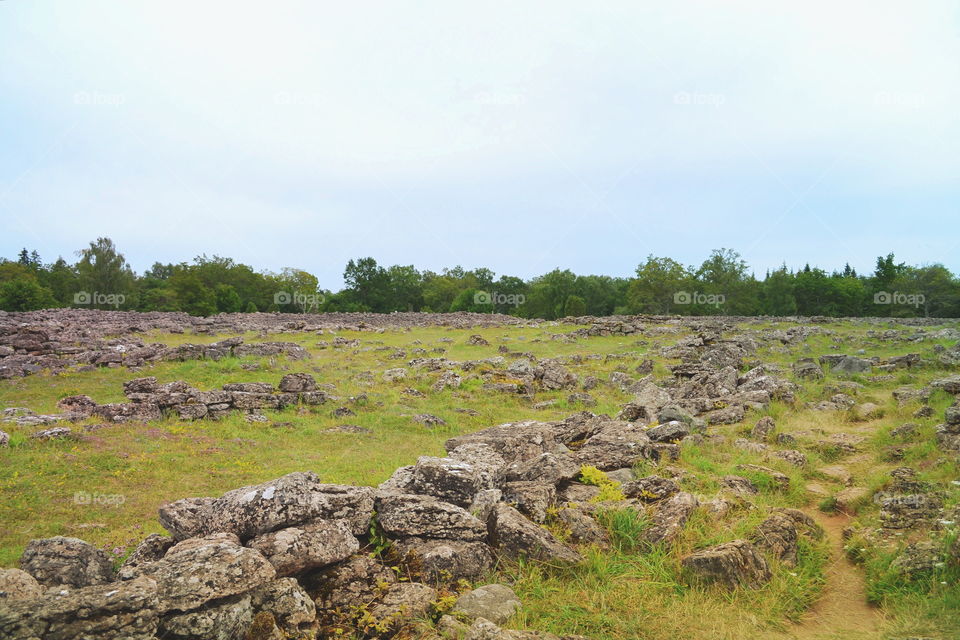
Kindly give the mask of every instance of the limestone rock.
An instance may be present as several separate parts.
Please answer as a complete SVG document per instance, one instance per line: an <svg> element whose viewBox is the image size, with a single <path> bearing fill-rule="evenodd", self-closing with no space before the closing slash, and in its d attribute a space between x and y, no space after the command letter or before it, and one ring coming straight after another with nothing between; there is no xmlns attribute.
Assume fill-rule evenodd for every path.
<svg viewBox="0 0 960 640"><path fill-rule="evenodd" d="M126 558L118 572L120 579L129 579L136 572L132 571L142 565L160 560L175 543L174 538L157 534L151 534L141 541L130 555Z"/></svg>
<svg viewBox="0 0 960 640"><path fill-rule="evenodd" d="M74 587L82 587L105 584L113 581L115 576L110 559L107 554L80 539L64 537L54 537L30 541L20 559L20 568L32 576L43 586L67 585Z"/></svg>
<svg viewBox="0 0 960 640"><path fill-rule="evenodd" d="M752 437L759 441L768 442L772 433L776 427L774 420L769 416L765 416L758 421L753 428L751 433Z"/></svg>
<svg viewBox="0 0 960 640"><path fill-rule="evenodd" d="M279 384L280 391L289 393L302 392L310 392L317 390L317 385L316 381L312 375L305 373L291 373L283 376Z"/></svg>
<svg viewBox="0 0 960 640"><path fill-rule="evenodd" d="M471 621L481 617L497 624L502 624L509 620L523 605L511 588L501 584L487 584L479 587L459 597L452 610L453 614L462 616Z"/></svg>
<svg viewBox="0 0 960 640"><path fill-rule="evenodd" d="M750 542L743 540L737 540L702 550L686 556L681 561L681 565L689 574L691 581L703 584L718 584L730 590L741 586L756 588L769 581L772 576L767 562L763 556Z"/></svg>
<svg viewBox="0 0 960 640"><path fill-rule="evenodd" d="M346 612L358 603L372 600L379 584L392 584L397 582L396 573L377 560L366 554L359 554L344 562L330 567L311 576L308 582L317 586L310 591L316 593L316 605L319 612Z"/></svg>
<svg viewBox="0 0 960 640"><path fill-rule="evenodd" d="M679 535L693 511L698 507L698 499L690 493L680 492L663 501L659 502L655 512L651 519L651 525L643 533L644 540L650 544L655 544L671 542Z"/></svg>
<svg viewBox="0 0 960 640"><path fill-rule="evenodd" d="M277 574L269 561L259 552L227 543L220 543L186 550L165 556L162 560L143 566L140 574L156 581L161 611L189 611L200 607L208 602L241 594L273 580Z"/></svg>
<svg viewBox="0 0 960 640"><path fill-rule="evenodd" d="M550 532L525 518L515 509L501 503L490 514L488 524L491 545L500 553L511 558L524 556L545 561L579 562L583 559L577 552L559 542Z"/></svg>
<svg viewBox="0 0 960 640"><path fill-rule="evenodd" d="M174 611L163 616L160 623L159 634L166 640L232 640L242 636L251 625L253 614L250 595L244 594L224 599L195 610L184 612Z"/></svg>
<svg viewBox="0 0 960 640"><path fill-rule="evenodd" d="M185 498L161 506L158 515L159 522L165 529L171 533L175 540L183 540L203 535L208 531L212 517L212 508L215 498L205 497L201 498Z"/></svg>
<svg viewBox="0 0 960 640"><path fill-rule="evenodd" d="M767 551L784 562L787 566L793 566L796 562L797 556L798 532L794 520L785 514L775 513L760 524L754 532L753 540L755 545L759 548Z"/></svg>
<svg viewBox="0 0 960 640"><path fill-rule="evenodd" d="M297 525L317 519L345 519L351 523L351 530L356 533L365 532L372 514L373 492L371 488L323 484L314 472L295 472L274 480L257 485L245 487L228 492L211 505L213 530L234 532L243 540L278 529Z"/></svg>
<svg viewBox="0 0 960 640"><path fill-rule="evenodd" d="M470 463L450 458L441 458L421 456L411 470L409 480L405 483L404 490L413 493L427 495L463 507L469 506L476 494L485 484L481 475Z"/></svg>
<svg viewBox="0 0 960 640"><path fill-rule="evenodd" d="M304 524L275 531L258 536L250 540L247 545L263 554L273 565L279 577L289 576L325 566L346 559L359 550L360 544L344 521L315 520Z"/></svg>
<svg viewBox="0 0 960 640"><path fill-rule="evenodd" d="M576 478L580 474L581 466L573 456L565 453L545 453L534 458L513 463L505 468L502 473L503 481L508 482L532 482L554 486L566 481Z"/></svg>
<svg viewBox="0 0 960 640"><path fill-rule="evenodd" d="M273 616L279 628L287 634L294 636L312 624L316 619L317 613L315 603L295 579L288 577L269 582L249 592L252 608L255 613L267 611Z"/></svg>
<svg viewBox="0 0 960 640"><path fill-rule="evenodd" d="M18 600L27 600L39 597L44 590L34 577L24 571L17 569L0 569L0 603Z"/></svg>
<svg viewBox="0 0 960 640"><path fill-rule="evenodd" d="M76 589L66 588L36 599L7 602L0 605L0 636L6 640L116 640L153 640L159 624L158 612L157 584L150 579L139 578L128 582L106 584Z"/></svg>
<svg viewBox="0 0 960 640"><path fill-rule="evenodd" d="M646 435L654 442L676 442L681 440L690 434L690 430L688 426L682 422L676 421L665 423L647 430Z"/></svg>
<svg viewBox="0 0 960 640"><path fill-rule="evenodd" d="M406 560L419 568L430 583L455 582L461 579L472 581L484 576L493 566L494 558L491 548L484 542L467 542L455 540L444 540L420 538L406 538L395 543L394 547Z"/></svg>
<svg viewBox="0 0 960 640"><path fill-rule="evenodd" d="M676 494L680 491L680 486L675 480L659 477L661 476L648 476L623 484L620 488L622 493L628 498L636 498L646 502L652 502L664 499Z"/></svg>
<svg viewBox="0 0 960 640"><path fill-rule="evenodd" d="M387 627L395 626L398 622L408 619L422 617L427 615L433 602L437 601L438 593L434 588L418 583L396 583L391 585L381 600L370 608L370 613L375 620Z"/></svg>
<svg viewBox="0 0 960 640"><path fill-rule="evenodd" d="M376 506L379 522L388 536L400 538L411 537L419 537L474 541L482 540L487 533L484 524L464 509L429 496L406 494L396 494L377 497Z"/></svg>
<svg viewBox="0 0 960 640"><path fill-rule="evenodd" d="M601 422L597 427L597 433L586 440L584 444L576 453L576 459L582 465L592 465L604 471L630 467L639 460L649 456L651 449L651 441L642 427L629 422L609 420Z"/></svg>

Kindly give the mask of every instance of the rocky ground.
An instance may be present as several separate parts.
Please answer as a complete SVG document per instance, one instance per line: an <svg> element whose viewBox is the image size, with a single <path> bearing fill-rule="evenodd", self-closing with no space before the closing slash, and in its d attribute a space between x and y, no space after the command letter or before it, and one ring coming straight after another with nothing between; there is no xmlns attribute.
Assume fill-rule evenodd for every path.
<svg viewBox="0 0 960 640"><path fill-rule="evenodd" d="M281 638L288 637L527 638L956 637L960 624L960 506L960 325L957 321L626 317L537 322L473 314L230 315L201 320L180 314L64 311L0 315L0 502L7 527L0 535L0 618L0 638Z"/></svg>

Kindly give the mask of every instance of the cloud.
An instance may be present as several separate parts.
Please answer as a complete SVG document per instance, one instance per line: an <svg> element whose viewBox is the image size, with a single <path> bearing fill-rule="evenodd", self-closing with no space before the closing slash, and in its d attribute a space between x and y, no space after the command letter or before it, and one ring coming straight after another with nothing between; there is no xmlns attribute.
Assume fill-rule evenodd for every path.
<svg viewBox="0 0 960 640"><path fill-rule="evenodd" d="M885 2L814 3L786 6L760 2L661 4L613 2L603 4L507 2L470 6L447 3L338 5L293 1L269 7L221 2L147 4L104 1L0 4L0 54L13 63L0 67L1 119L13 125L0 154L0 214L10 232L0 243L4 256L27 244L48 257L75 250L100 233L112 236L137 266L221 252L263 268L301 267L318 274L325 286L336 287L345 258L363 255L435 268L460 262L528 276L557 265L625 275L649 252L696 263L719 245L738 247L757 269L809 260L831 268L849 260L862 270L888 250L912 262L941 260L960 268L943 231L956 230L960 81L957 10L945 1L911 7Z"/></svg>

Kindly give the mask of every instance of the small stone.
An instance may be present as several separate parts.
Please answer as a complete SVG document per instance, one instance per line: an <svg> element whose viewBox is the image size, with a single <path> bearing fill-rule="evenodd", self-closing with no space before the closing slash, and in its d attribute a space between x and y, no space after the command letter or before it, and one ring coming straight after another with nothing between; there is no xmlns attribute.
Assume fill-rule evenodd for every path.
<svg viewBox="0 0 960 640"><path fill-rule="evenodd" d="M728 589L734 589L740 586L756 588L768 582L772 576L768 564L761 553L750 542L743 540L736 540L696 552L681 559L681 565L689 574L691 581L706 584L718 584Z"/></svg>
<svg viewBox="0 0 960 640"><path fill-rule="evenodd" d="M512 589L504 585L498 584L488 584L477 588L461 596L456 602L452 610L453 614L463 616L469 620L484 618L498 624L502 624L509 620L523 605Z"/></svg>

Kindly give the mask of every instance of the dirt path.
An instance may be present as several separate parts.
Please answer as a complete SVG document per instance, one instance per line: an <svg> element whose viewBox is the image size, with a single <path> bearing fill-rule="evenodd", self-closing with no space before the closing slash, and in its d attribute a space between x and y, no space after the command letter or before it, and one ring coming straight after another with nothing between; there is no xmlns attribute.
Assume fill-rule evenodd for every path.
<svg viewBox="0 0 960 640"><path fill-rule="evenodd" d="M827 640L833 638L846 640L879 638L879 631L882 615L879 610L869 605L866 600L865 581L861 571L848 560L843 550L842 531L851 518L843 515L828 516L821 513L810 513L824 528L832 549L832 558L826 570L826 582L822 596L812 607L801 622L775 638L803 640Z"/></svg>

